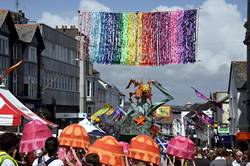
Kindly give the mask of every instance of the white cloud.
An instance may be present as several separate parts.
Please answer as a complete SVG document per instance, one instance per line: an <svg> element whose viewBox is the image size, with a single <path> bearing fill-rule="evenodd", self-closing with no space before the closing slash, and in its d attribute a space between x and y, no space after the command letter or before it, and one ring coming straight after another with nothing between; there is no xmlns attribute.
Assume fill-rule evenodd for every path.
<svg viewBox="0 0 250 166"><path fill-rule="evenodd" d="M66 17L62 17L55 14L53 14L49 12L43 12L41 18L37 21L40 23L44 23L52 27L55 27L56 25L60 26L65 25L77 25L77 16L75 16L72 18Z"/></svg>
<svg viewBox="0 0 250 166"><path fill-rule="evenodd" d="M81 0L80 3L80 8L78 8L82 11L87 11L96 12L100 11L107 12L111 12L111 9L103 4L95 0Z"/></svg>
<svg viewBox="0 0 250 166"><path fill-rule="evenodd" d="M231 60L237 60L242 59L245 55L245 47L243 43L245 30L243 26L244 23L240 13L237 9L236 5L229 4L224 1L226 0L206 0L201 7L200 13L199 34L198 32L199 37L198 57L202 62L201 63L211 72L217 72L220 66L225 64L229 67Z"/></svg>
<svg viewBox="0 0 250 166"><path fill-rule="evenodd" d="M152 10L153 11L169 11L180 10L184 8L177 6L174 6L170 7L161 5Z"/></svg>
<svg viewBox="0 0 250 166"><path fill-rule="evenodd" d="M41 18L37 20L40 23L44 23L52 27L55 27L57 24L59 27L63 25L68 25L68 26L72 25L76 25L77 26L78 19L77 15L72 17L73 18L67 17L62 17L56 14L52 14L51 12L45 11L47 12L43 12ZM107 12L111 12L111 9L103 4L95 0L82 0L80 1L79 10L84 11L96 12L99 11Z"/></svg>

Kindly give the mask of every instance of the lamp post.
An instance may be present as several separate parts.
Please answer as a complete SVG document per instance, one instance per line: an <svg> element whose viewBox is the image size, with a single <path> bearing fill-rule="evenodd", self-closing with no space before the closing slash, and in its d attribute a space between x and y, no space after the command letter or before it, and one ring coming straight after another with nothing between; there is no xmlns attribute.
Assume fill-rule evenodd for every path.
<svg viewBox="0 0 250 166"><path fill-rule="evenodd" d="M248 132L250 132L250 123L249 125L250 121L250 0L248 0L247 9L247 20L245 24L244 25L245 29L246 27L246 31L244 43L247 47L247 88L246 92L247 96L246 102L247 106L247 118L248 122L247 126L248 124L247 130L248 128ZM248 139L248 151L250 151L250 139Z"/></svg>

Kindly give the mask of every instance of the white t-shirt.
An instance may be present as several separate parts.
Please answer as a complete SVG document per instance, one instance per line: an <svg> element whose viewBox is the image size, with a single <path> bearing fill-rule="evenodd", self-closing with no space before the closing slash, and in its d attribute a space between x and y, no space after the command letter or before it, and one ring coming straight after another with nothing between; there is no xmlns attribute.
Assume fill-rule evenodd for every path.
<svg viewBox="0 0 250 166"><path fill-rule="evenodd" d="M57 159L53 160L51 163L50 162L48 166L64 166L64 165L63 161L59 159ZM37 166L38 164L38 158L35 160L34 161L32 164L32 166ZM47 155L45 157L44 155L42 161L46 161L49 160L50 156L49 158Z"/></svg>
<svg viewBox="0 0 250 166"><path fill-rule="evenodd" d="M4 160L1 165L2 166L15 166L15 164L12 160L8 159L4 159Z"/></svg>

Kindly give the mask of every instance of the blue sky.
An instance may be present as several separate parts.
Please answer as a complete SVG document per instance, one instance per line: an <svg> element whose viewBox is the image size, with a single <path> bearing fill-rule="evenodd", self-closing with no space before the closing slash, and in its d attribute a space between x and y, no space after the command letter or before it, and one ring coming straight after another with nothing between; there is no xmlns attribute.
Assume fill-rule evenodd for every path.
<svg viewBox="0 0 250 166"><path fill-rule="evenodd" d="M21 9L25 12L27 18L31 20L47 24L53 27L56 25L71 25L77 23L77 13L78 9L90 11L111 11L115 12L130 11L152 11L154 8L160 11L178 8L196 8L201 7L199 21L197 59L201 61L194 64L180 65L167 65L163 67L140 67L95 65L94 67L101 72L101 78L107 82L116 85L120 90L126 94L125 88L130 78L147 81L149 79L157 80L168 89L176 99L170 103L182 105L189 100L192 102L204 102L197 98L190 87L193 86L202 91L209 96L210 92L219 91L227 91L228 87L231 61L240 60L246 60L246 47L243 43L245 36L245 29L243 26L246 20L247 0L125 0L121 1L115 0L29 0L19 0ZM0 8L15 10L15 0L0 0ZM159 100L163 98L159 93L155 93L155 100Z"/></svg>
<svg viewBox="0 0 250 166"><path fill-rule="evenodd" d="M44 11L48 11L54 14L57 14L64 17L72 17L76 13L79 8L79 0L19 0L20 9L24 10L28 18L30 18L33 20L38 20L41 16ZM112 11L116 12L129 11L150 11L155 8L161 5L170 7L173 6L192 6L197 8L201 6L204 0L99 0L97 1L109 7ZM247 7L247 0L226 0L227 3L235 4L244 17L246 17ZM0 7L5 9L16 10L16 0L0 0Z"/></svg>

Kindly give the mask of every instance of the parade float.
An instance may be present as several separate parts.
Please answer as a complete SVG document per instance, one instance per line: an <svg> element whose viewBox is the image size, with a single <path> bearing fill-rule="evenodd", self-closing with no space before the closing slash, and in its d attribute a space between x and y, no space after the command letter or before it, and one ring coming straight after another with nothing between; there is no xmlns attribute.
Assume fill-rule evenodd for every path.
<svg viewBox="0 0 250 166"><path fill-rule="evenodd" d="M134 92L129 92L129 97L130 105L128 110L126 114L125 112L118 107L114 107L106 105L101 109L92 115L91 119L95 124L100 126L106 132L113 135L121 141L125 141L127 142L133 137L138 135L145 134L154 137L157 133L157 129L155 125L155 120L157 112L159 107L163 106L167 101L173 100L173 98L168 92L159 82L155 81L148 81L145 85L142 80L140 82L131 79L127 87L128 90L133 84L135 88ZM154 87L159 90L166 98L162 100L157 102L152 101L153 94L152 93L152 88Z"/></svg>
<svg viewBox="0 0 250 166"><path fill-rule="evenodd" d="M138 135L145 134L153 137L155 136L157 131L156 131L155 127L154 120L155 115L154 114L156 109L163 105L167 102L171 100L173 100L173 98L163 86L158 82L153 80L147 82L149 83L143 85L143 81L139 82L135 80L130 80L130 81L127 87L128 89L133 84L135 88L134 92L129 93L130 106L128 111L125 117L120 121L118 123L116 126L117 135L119 138L119 140L126 140ZM152 91L152 87L154 87L160 91L166 98L162 100L157 102L153 102L152 99L153 96Z"/></svg>

